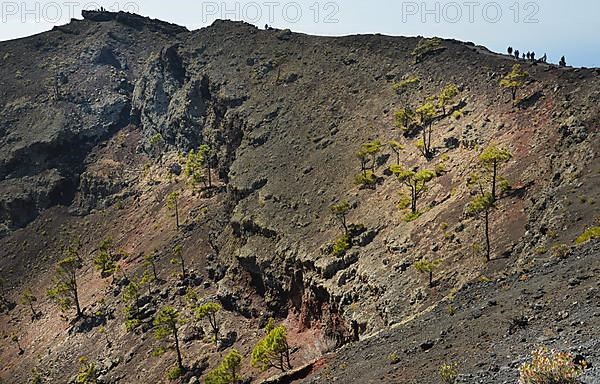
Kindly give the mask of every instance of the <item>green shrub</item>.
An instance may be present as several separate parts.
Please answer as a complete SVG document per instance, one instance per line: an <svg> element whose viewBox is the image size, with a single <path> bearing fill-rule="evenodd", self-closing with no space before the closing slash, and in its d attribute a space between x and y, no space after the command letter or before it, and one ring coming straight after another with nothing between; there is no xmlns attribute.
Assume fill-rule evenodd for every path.
<svg viewBox="0 0 600 384"><path fill-rule="evenodd" d="M184 372L183 371L180 367L176 366L167 371L166 377L170 380L175 380L182 376Z"/></svg>
<svg viewBox="0 0 600 384"><path fill-rule="evenodd" d="M98 374L95 362L89 362L86 357L82 357L78 360L80 360L81 367L75 379L75 384L96 384L98 381Z"/></svg>
<svg viewBox="0 0 600 384"><path fill-rule="evenodd" d="M585 230L580 236L576 238L575 243L579 245L594 239L596 239L600 238L600 226L595 226Z"/></svg>
<svg viewBox="0 0 600 384"><path fill-rule="evenodd" d="M400 362L400 356L395 352L393 352L388 355L388 359L391 364L396 364Z"/></svg>
<svg viewBox="0 0 600 384"><path fill-rule="evenodd" d="M573 363L573 357L570 353L564 352L558 352L554 350L549 353L548 348L541 347L532 353L533 357L531 363L524 363L519 369L520 377L519 384L574 384L578 382L577 379L583 371L584 366Z"/></svg>
<svg viewBox="0 0 600 384"><path fill-rule="evenodd" d="M434 37L435 38L422 38L418 43L415 49L411 53L412 56L414 56L417 63L421 61L426 55L441 51L447 48L442 45L442 40Z"/></svg>
<svg viewBox="0 0 600 384"><path fill-rule="evenodd" d="M394 91L398 92L402 92L403 91L409 86L417 84L421 81L420 80L418 76L412 76L410 77L402 80L396 83L394 83L392 87L393 87Z"/></svg>
<svg viewBox="0 0 600 384"><path fill-rule="evenodd" d="M448 171L444 162L441 162L435 165L437 166L434 167L434 171L436 175L438 177L446 173Z"/></svg>
<svg viewBox="0 0 600 384"><path fill-rule="evenodd" d="M406 223L411 222L417 220L422 214L423 213L418 211L414 213L411 213L413 212L408 213L404 216L403 221L408 222Z"/></svg>
<svg viewBox="0 0 600 384"><path fill-rule="evenodd" d="M411 197L407 194L403 192L399 192L398 194L400 198L400 200L397 205L398 209L402 211L410 207L411 205Z"/></svg>
<svg viewBox="0 0 600 384"><path fill-rule="evenodd" d="M566 244L555 244L552 248L552 254L554 257L562 259L567 257L569 253L570 249Z"/></svg>
<svg viewBox="0 0 600 384"><path fill-rule="evenodd" d="M439 369L439 374L441 379L443 383L450 384L456 383L456 379L458 375L457 366L456 362L452 364L446 364L442 365Z"/></svg>
<svg viewBox="0 0 600 384"><path fill-rule="evenodd" d="M367 172L357 174L355 177L354 181L355 185L363 186L366 187L370 187L374 186L377 182L377 176L371 171L365 171Z"/></svg>
<svg viewBox="0 0 600 384"><path fill-rule="evenodd" d="M334 244L331 254L332 256L339 257L343 256L348 249L350 249L351 245L351 240L349 235L343 235L342 237L338 238Z"/></svg>
<svg viewBox="0 0 600 384"><path fill-rule="evenodd" d="M459 120L463 115L463 109L458 109L460 110L457 110L452 113L452 117L456 120Z"/></svg>

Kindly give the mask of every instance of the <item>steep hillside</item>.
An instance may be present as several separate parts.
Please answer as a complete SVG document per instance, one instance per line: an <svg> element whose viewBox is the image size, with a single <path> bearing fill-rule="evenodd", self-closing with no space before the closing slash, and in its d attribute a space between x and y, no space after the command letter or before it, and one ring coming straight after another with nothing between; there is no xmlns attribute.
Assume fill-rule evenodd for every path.
<svg viewBox="0 0 600 384"><path fill-rule="evenodd" d="M260 30L245 23L222 21L197 31L124 13L89 12L80 20L35 37L0 43L0 267L5 301L0 326L5 336L0 342L0 378L7 383L24 383L37 372L48 382L70 382L79 372L81 355L96 363L103 383L168 383L165 374L177 361L173 349L157 357L153 352L164 343L154 338L152 322L160 308L171 304L189 319L185 293L192 288L201 299L220 302L221 340L214 346L207 321L190 321L180 326L183 359L188 371L180 382L196 382L234 347L244 355L242 376L257 382L276 374L276 370L262 372L250 366L250 354L270 316L287 326L293 367L306 367L280 383L302 378L311 382L435 382L440 364L459 361L462 382L514 382L518 365L539 344L566 349L576 348L598 367L600 265L597 240L576 246L574 239L598 222L599 178L600 70L560 68L548 64L520 62L529 75L515 103L499 83L516 61L469 43L446 40L418 61L412 54L422 39L379 36L318 37L277 30ZM508 149L513 157L498 169L506 184L490 212L491 261L486 262L483 218L466 215L466 207L479 193L468 181L479 168L478 155L491 144ZM449 84L456 84L459 93L443 111L436 109L432 124L432 156L425 158L416 147L422 132L398 128L394 113L408 104L417 108ZM74 310L62 315L46 294L56 278L55 264L70 251L83 260L76 272L84 318L74 319ZM437 171L418 203L420 216L410 222L399 205L408 191L389 169L399 160L406 167ZM127 285L149 270L144 255L155 255L159 281L140 287L139 327L126 330ZM189 183L187 152L208 144L212 188ZM371 188L360 188L354 181L362 166L356 155L362 145L375 139L384 144L371 163L377 180ZM331 249L342 233L330 205L347 200L352 247L336 256ZM102 276L93 265L106 238L120 268L113 276ZM431 284L413 267L421 259L438 261ZM28 305L14 305L27 287L35 297L36 320ZM410 92L400 93L393 86L411 77L420 79ZM179 265L170 263L179 245L188 270L181 278ZM166 200L170 193L177 192L179 226ZM507 332L511 322L526 317L527 329ZM392 139L404 144L398 158L387 144ZM398 353L398 364L388 363L391 352ZM597 372L590 368L587 383L598 378Z"/></svg>

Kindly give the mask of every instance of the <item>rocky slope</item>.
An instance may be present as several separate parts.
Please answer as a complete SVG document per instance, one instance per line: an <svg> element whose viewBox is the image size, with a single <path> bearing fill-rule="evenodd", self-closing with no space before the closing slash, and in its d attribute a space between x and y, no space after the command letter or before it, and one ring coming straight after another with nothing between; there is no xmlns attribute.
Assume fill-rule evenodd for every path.
<svg viewBox="0 0 600 384"><path fill-rule="evenodd" d="M32 322L26 305L11 306L0 317L3 332L17 335L24 353L7 336L1 341L2 381L23 384L36 368L48 382L69 382L78 371L77 357L85 356L99 364L104 382L160 382L175 359L171 350L161 357L150 356L157 345L149 326L156 310L167 303L181 308L186 285L222 303L226 340L217 351L191 324L184 326L184 358L193 369L182 381L191 382L216 365L231 344L247 356L270 315L289 326L294 366L312 364L298 376L309 375L308 382L380 382L434 382L441 363L460 360L464 382L514 382L516 366L538 343L578 349L595 361L593 340L598 340L598 244L574 247L574 239L597 221L600 71L522 63L531 76L516 107L498 84L515 62L468 43L443 40L444 48L416 63L411 53L421 39L378 36L317 37L276 30L264 31L243 23L220 21L198 32L134 15L93 12L51 32L0 44L0 147L0 219L1 231L0 264L7 300L14 303L26 287L31 287L43 316ZM361 168L355 155L363 142L399 140L407 147L400 156L403 164L441 170L420 202L423 216L407 224L397 206L402 185L386 171L396 158L386 147L376 159L377 188L359 189L352 181ZM480 149L492 143L510 148L513 158L500 172L512 185L492 213L493 260L487 264L481 252L481 221L466 217L463 210L472 197L466 179L475 169ZM156 252L163 281L144 298L147 325L135 334L124 330L122 280L99 277L91 261L99 243L108 237L127 256L120 264L128 276L142 276L143 255ZM453 82L461 90L454 109L462 108L462 117L442 116L434 123L435 158L426 161L415 148L416 141L394 125L394 112L407 102L391 85L412 75L422 80L408 99L415 106ZM51 284L53 264L78 237L84 262L79 283L86 314L104 313L83 322L64 322L44 293ZM208 143L215 188L201 191L190 187L180 170L185 152ZM348 222L362 227L353 247L341 258L328 252L341 232L329 212L330 205L346 198L353 206ZM169 264L175 245L181 245L194 277L182 283L174 276L178 267ZM411 265L423 257L441 260L432 289ZM178 229L165 203L166 194L179 190L182 227ZM507 325L522 312L532 327L507 334ZM245 359L244 376L258 381L272 375L253 370ZM400 364L390 365L386 357L392 352L400 354ZM449 300L457 300L455 316L446 315Z"/></svg>

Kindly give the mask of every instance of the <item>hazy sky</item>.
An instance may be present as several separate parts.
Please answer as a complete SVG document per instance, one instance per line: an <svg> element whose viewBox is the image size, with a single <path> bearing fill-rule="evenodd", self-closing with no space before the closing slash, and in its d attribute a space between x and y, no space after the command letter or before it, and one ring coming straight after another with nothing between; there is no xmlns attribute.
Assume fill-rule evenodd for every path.
<svg viewBox="0 0 600 384"><path fill-rule="evenodd" d="M81 10L103 7L113 10L126 10L186 26L190 29L202 28L219 18L243 20L262 27L267 23L274 26L312 34L335 35L366 33L413 36L418 35L447 37L481 44L503 53L510 44L522 52L535 51L539 58L546 52L550 61L556 62L565 54L568 64L577 66L600 67L600 2L596 0L578 0L564 1L554 0L520 1L512 0L480 1L462 0L450 1L336 0L294 0L219 1L149 0L140 1L116 0L88 2L66 1L0 1L0 40L6 40L30 35L50 29L54 25L67 23L70 17L80 18Z"/></svg>

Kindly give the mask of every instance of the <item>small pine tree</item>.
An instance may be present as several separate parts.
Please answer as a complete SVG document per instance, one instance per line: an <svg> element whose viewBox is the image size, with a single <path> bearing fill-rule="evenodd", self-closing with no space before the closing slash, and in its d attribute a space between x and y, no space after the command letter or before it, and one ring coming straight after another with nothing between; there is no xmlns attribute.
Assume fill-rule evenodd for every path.
<svg viewBox="0 0 600 384"><path fill-rule="evenodd" d="M224 358L220 365L214 370L208 373L205 379L205 384L237 384L240 380L240 373L242 358L241 354L235 349L232 349Z"/></svg>
<svg viewBox="0 0 600 384"><path fill-rule="evenodd" d="M427 160L433 156L431 143L432 129L433 122L437 114L437 111L433 103L427 102L416 110L416 112L419 117L422 133L422 138L417 146Z"/></svg>
<svg viewBox="0 0 600 384"><path fill-rule="evenodd" d="M187 271L185 261L185 259L183 255L183 250L181 245L178 245L174 248L173 253L175 257L171 259L171 263L175 265L179 265L181 267L182 275L182 280L184 280L187 276Z"/></svg>
<svg viewBox="0 0 600 384"><path fill-rule="evenodd" d="M111 237L103 240L97 248L98 254L94 259L94 263L97 269L101 274L103 278L109 277L118 271L118 267L113 252L113 246Z"/></svg>
<svg viewBox="0 0 600 384"><path fill-rule="evenodd" d="M175 216L176 220L176 228L178 229L180 226L178 205L179 193L174 191L167 195L166 204L168 209L174 211Z"/></svg>
<svg viewBox="0 0 600 384"><path fill-rule="evenodd" d="M15 333L14 332L11 336L11 340L17 347L19 352L17 353L20 355L24 354L24 352L25 352L20 343L20 341L19 336Z"/></svg>
<svg viewBox="0 0 600 384"><path fill-rule="evenodd" d="M287 340L287 329L283 326L279 326L270 330L266 336L255 347L252 352L251 365L256 368L258 368L262 371L266 371L270 368L275 368L284 372L287 370L292 368L290 361L290 349Z"/></svg>
<svg viewBox="0 0 600 384"><path fill-rule="evenodd" d="M511 93L512 99L513 101L516 100L517 92L520 88L524 87L529 76L527 72L523 71L520 64L515 64L512 69L512 71L505 76L500 82L500 85Z"/></svg>
<svg viewBox="0 0 600 384"><path fill-rule="evenodd" d="M207 178L208 188L212 188L212 178L211 157L212 153L211 149L208 145L204 144L198 147L198 152L202 158L202 164L207 168L206 172Z"/></svg>
<svg viewBox="0 0 600 384"><path fill-rule="evenodd" d="M377 156L379 152L380 152L382 148L382 143L378 140L373 140L375 141L368 142L362 145L361 148L360 152L364 153L365 154L371 158L371 171L375 172L376 160Z"/></svg>
<svg viewBox="0 0 600 384"><path fill-rule="evenodd" d="M30 288L29 287L25 289L21 295L20 299L20 303L29 307L32 313L32 321L38 318L38 313L35 309L33 303L37 301L37 297L33 294Z"/></svg>
<svg viewBox="0 0 600 384"><path fill-rule="evenodd" d="M486 244L486 259L488 262L491 260L491 256L490 233L489 224L490 210L494 207L494 203L492 197L490 193L486 193L475 198L472 202L467 205L466 213L469 215L479 215L483 214L484 218L484 232Z"/></svg>
<svg viewBox="0 0 600 384"><path fill-rule="evenodd" d="M175 308L168 306L164 306L159 312L153 321L155 337L159 340L171 337L173 337L174 344L177 356L177 367L182 373L185 369L183 363L179 341L179 331L178 327L183 321L181 318L180 313Z"/></svg>
<svg viewBox="0 0 600 384"><path fill-rule="evenodd" d="M491 179L491 192L492 202L497 201L497 191L498 169L500 166L508 162L513 157L509 150L492 145L486 148L479 157L479 163L486 171L490 173Z"/></svg>
<svg viewBox="0 0 600 384"><path fill-rule="evenodd" d="M219 334L220 329L218 320L217 315L222 308L220 304L214 302L210 302L199 306L195 308L195 318L198 320L208 319L213 335L215 346L218 342Z"/></svg>
<svg viewBox="0 0 600 384"><path fill-rule="evenodd" d="M403 149L404 151L404 146L400 143L398 141L392 140L387 143L391 146L390 147L395 154L396 154L396 158L397 160L396 165L400 165L400 154Z"/></svg>
<svg viewBox="0 0 600 384"><path fill-rule="evenodd" d="M48 296L53 300L59 304L60 310L64 312L69 309L74 307L76 310L76 317L79 318L83 316L83 313L80 307L77 280L77 272L82 266L81 262L76 258L71 256L63 259L57 263L56 272L55 283L54 287L48 290Z"/></svg>
<svg viewBox="0 0 600 384"><path fill-rule="evenodd" d="M349 235L349 230L347 222L347 216L351 209L350 204L345 200L331 206L330 207L330 211L334 216L339 223L343 231L344 235Z"/></svg>
<svg viewBox="0 0 600 384"><path fill-rule="evenodd" d="M148 295L151 296L152 292L152 284L155 280L154 276L150 270L146 269L143 273L142 277L140 281L140 285L145 286L147 287L148 291Z"/></svg>
<svg viewBox="0 0 600 384"><path fill-rule="evenodd" d="M151 268L153 276L153 281L155 282L159 281L158 273L157 272L157 267L156 263L157 263L159 259L159 255L157 251L153 252L153 253L145 255L144 260L144 266L149 267Z"/></svg>
<svg viewBox="0 0 600 384"><path fill-rule="evenodd" d="M438 98L438 107L442 109L443 115L446 115L446 108L449 104L459 93L458 88L453 84L447 84L442 90Z"/></svg>
<svg viewBox="0 0 600 384"><path fill-rule="evenodd" d="M391 166L390 169L397 178L399 182L410 188L411 196L411 211L413 215L418 213L417 204L418 200L427 189L427 185L435 176L434 172L426 169L418 171L410 170L406 169L402 166Z"/></svg>
<svg viewBox="0 0 600 384"><path fill-rule="evenodd" d="M417 262L413 265L416 270L421 273L427 273L429 277L429 287L433 287L433 271L439 266L440 262L439 260L429 261L424 259Z"/></svg>
<svg viewBox="0 0 600 384"><path fill-rule="evenodd" d="M405 131L411 131L418 124L417 115L413 109L409 107L405 107L395 112L395 125L396 127Z"/></svg>
<svg viewBox="0 0 600 384"><path fill-rule="evenodd" d="M201 153L194 150L191 150L188 154L185 168L184 173L189 180L192 185L196 185L200 183L205 183L206 185L207 180L202 171L204 159Z"/></svg>
<svg viewBox="0 0 600 384"><path fill-rule="evenodd" d="M136 281L132 280L125 288L123 294L123 299L129 304L126 309L128 317L135 317L135 318L139 317L139 311L140 307L139 303L140 293L140 286Z"/></svg>

